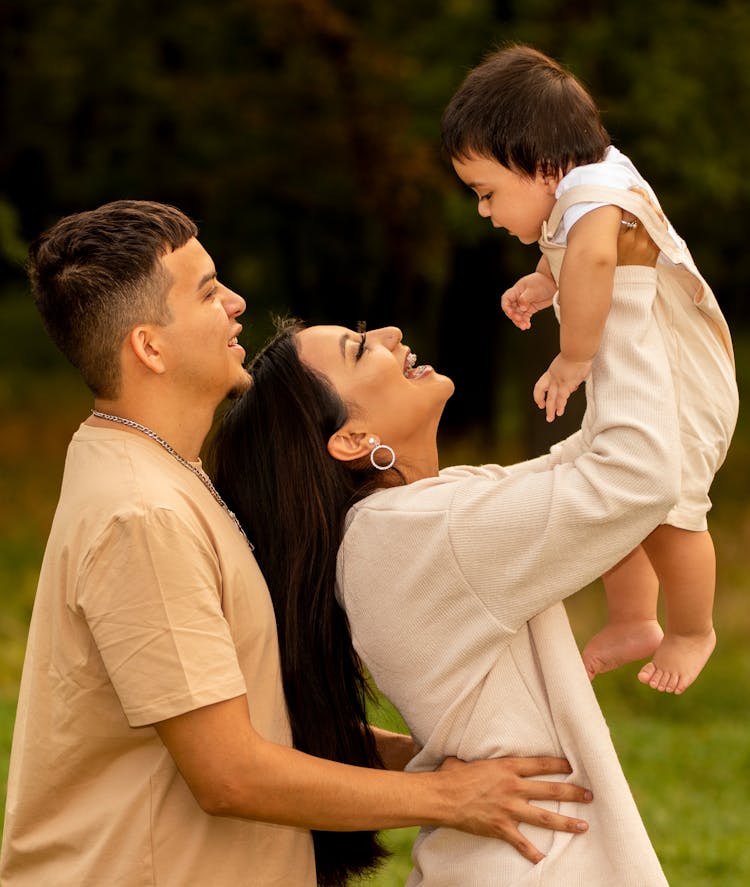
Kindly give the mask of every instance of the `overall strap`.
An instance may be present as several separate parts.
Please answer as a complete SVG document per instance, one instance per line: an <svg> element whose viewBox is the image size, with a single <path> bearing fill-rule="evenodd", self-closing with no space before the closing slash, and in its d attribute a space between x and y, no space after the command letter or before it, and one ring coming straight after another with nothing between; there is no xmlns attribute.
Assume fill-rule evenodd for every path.
<svg viewBox="0 0 750 887"><path fill-rule="evenodd" d="M565 211L571 206L578 203L598 203L617 206L632 213L644 226L648 233L665 256L676 263L685 262L685 250L679 246L668 232L662 219L652 204L637 192L618 188L595 185L578 185L564 192L554 206L546 226L548 234L554 234L558 227Z"/></svg>
<svg viewBox="0 0 750 887"><path fill-rule="evenodd" d="M548 220L543 227L544 240L556 231L565 211L576 203L596 203L617 206L632 213L640 222L664 255L676 265L682 265L695 284L690 291L690 296L696 306L712 321L733 366L734 360L730 332L715 297L695 266L687 248L682 240L678 242L669 234L664 221L650 202L636 191L597 185L580 185L567 190L555 204Z"/></svg>

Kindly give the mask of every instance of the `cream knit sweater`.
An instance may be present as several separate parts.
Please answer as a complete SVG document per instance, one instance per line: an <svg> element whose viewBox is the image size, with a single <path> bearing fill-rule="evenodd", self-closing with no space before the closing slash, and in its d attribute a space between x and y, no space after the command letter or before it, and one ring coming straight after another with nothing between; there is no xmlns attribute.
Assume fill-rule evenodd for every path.
<svg viewBox="0 0 750 887"><path fill-rule="evenodd" d="M574 768L569 780L592 788L593 804L554 803L549 807L591 823L585 836L521 827L547 858L534 867L507 844L446 829L423 829L416 841L409 887L498 887L502 885L548 885L552 887L652 887L666 883L620 767L607 728L584 669L561 602L630 552L662 519L677 498L680 466L674 399L663 344L652 317L656 272L645 267L617 268L613 305L592 375L587 428L556 447L552 454L507 470L496 465L450 468L438 476L374 494L351 509L339 557L339 595L350 620L355 646L382 691L397 706L422 750L409 766L415 770L435 769L448 754L467 760L502 755L563 755Z"/></svg>

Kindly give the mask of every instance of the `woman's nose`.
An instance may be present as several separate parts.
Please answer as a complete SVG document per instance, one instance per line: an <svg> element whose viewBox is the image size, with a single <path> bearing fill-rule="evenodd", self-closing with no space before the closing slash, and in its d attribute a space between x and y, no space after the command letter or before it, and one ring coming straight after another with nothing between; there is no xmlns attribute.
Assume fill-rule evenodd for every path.
<svg viewBox="0 0 750 887"><path fill-rule="evenodd" d="M402 331L397 327L389 326L368 333L368 337L373 336L377 336L379 341L391 350L397 346L402 341L403 335Z"/></svg>

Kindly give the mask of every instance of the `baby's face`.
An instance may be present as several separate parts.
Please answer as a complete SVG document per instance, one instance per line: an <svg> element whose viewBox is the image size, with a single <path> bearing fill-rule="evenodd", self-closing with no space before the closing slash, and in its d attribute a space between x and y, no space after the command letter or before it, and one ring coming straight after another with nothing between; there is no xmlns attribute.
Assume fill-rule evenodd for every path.
<svg viewBox="0 0 750 887"><path fill-rule="evenodd" d="M465 158L453 160L454 169L461 180L478 195L478 214L491 220L493 227L504 228L523 243L534 243L539 239L543 222L548 218L555 203L555 190L559 181L559 176L545 176L539 171L533 178L509 169L493 159L482 156L472 155Z"/></svg>

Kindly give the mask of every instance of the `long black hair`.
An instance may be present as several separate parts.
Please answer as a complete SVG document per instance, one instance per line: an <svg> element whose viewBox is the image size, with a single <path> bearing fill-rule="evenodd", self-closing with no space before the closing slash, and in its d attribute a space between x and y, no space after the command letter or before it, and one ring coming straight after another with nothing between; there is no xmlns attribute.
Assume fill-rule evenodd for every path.
<svg viewBox="0 0 750 887"><path fill-rule="evenodd" d="M251 385L224 415L207 456L217 488L255 544L255 555L269 587L276 614L284 688L295 748L310 754L350 764L371 767L383 767L367 723L366 702L371 690L362 664L354 649L347 617L335 598L336 555L342 538L345 515L351 505L378 488L404 482L397 470L375 471L368 458L344 464L329 456L325 443L346 421L350 411L324 377L301 363L293 336L303 327L297 320L280 322L278 332L250 363ZM373 869L386 854L375 832L313 832L319 885L343 887L349 876Z"/></svg>

